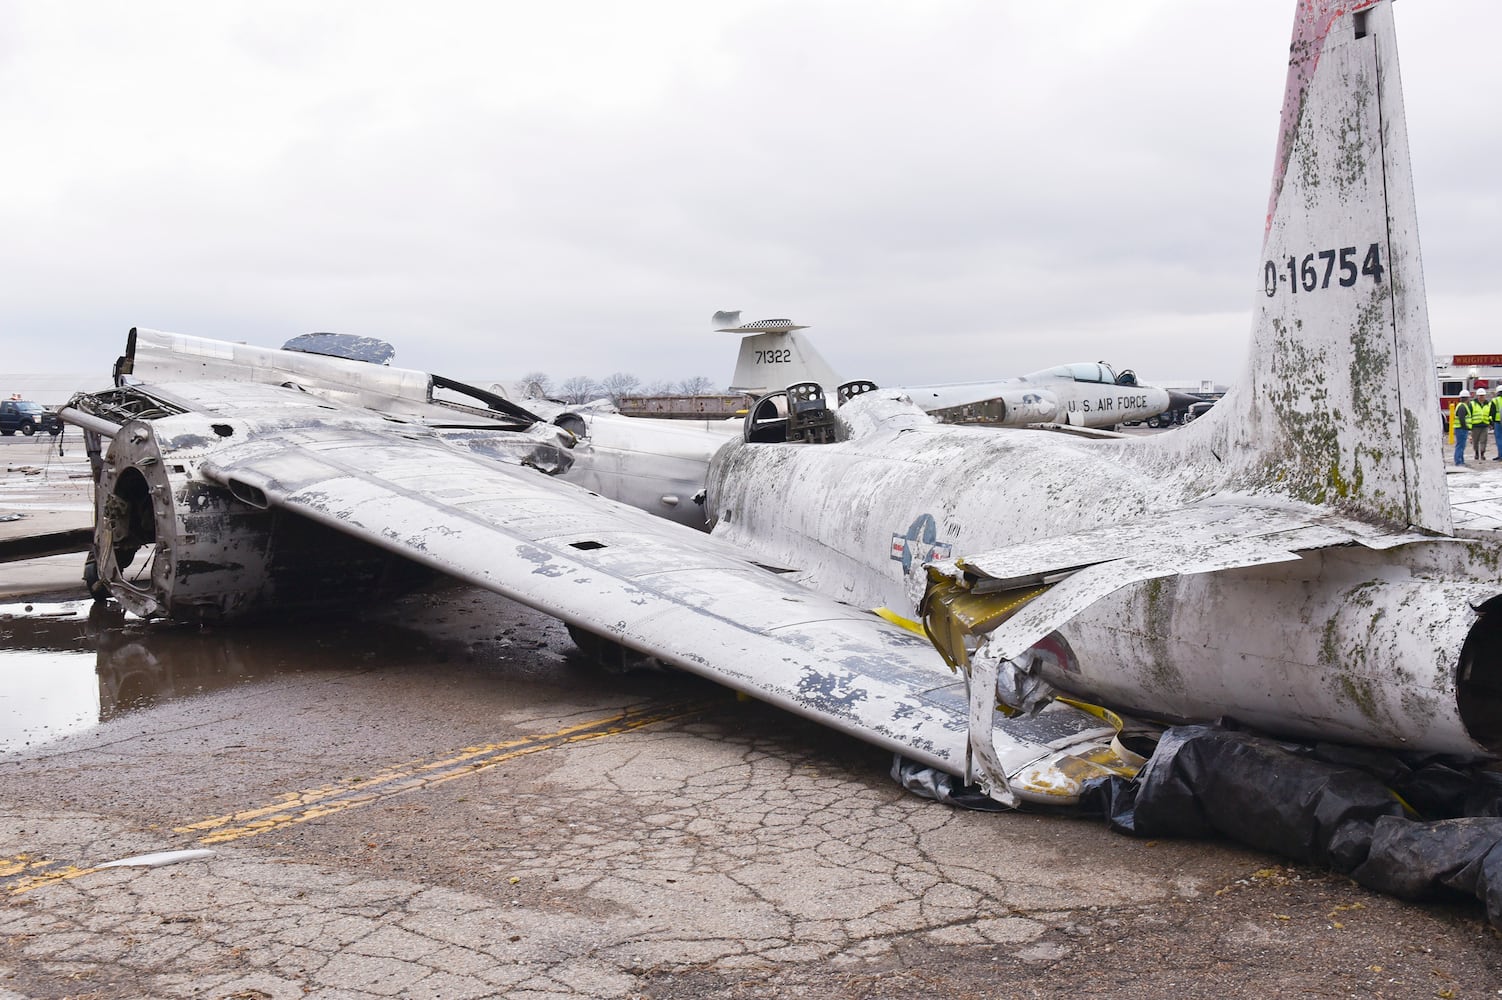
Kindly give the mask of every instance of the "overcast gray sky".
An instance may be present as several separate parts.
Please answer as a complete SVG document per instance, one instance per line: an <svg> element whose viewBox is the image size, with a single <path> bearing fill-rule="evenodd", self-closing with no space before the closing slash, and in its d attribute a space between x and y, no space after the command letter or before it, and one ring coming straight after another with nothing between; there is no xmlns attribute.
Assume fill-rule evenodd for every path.
<svg viewBox="0 0 1502 1000"><path fill-rule="evenodd" d="M716 308L805 323L840 373L891 384L1019 374L1066 361L1104 359L1153 380L1237 376L1245 355L1294 2L926 0L531 2L0 2L0 371L106 371L132 324L273 346L312 329L382 337L397 346L396 364L478 379L547 373L728 380L736 343L708 326ZM1435 350L1502 351L1498 186L1502 5L1493 0L1401 0L1396 9Z"/></svg>

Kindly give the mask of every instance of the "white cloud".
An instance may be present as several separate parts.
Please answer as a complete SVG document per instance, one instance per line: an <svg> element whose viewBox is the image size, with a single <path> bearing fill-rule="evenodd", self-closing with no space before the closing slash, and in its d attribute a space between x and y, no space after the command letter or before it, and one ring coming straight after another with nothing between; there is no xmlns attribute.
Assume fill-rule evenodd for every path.
<svg viewBox="0 0 1502 1000"><path fill-rule="evenodd" d="M33 0L0 13L0 185L0 333L11 370L105 370L133 324L270 344L314 328L380 336L398 345L398 363L463 375L632 371L646 379L728 375L734 343L705 331L715 308L797 317L840 368L890 382L1018 373L1065 361L1100 358L1162 377L1234 377L1245 349L1292 5L1208 9L1190 0L1057 5L740 0L732 3L385 3L55 4ZM1498 202L1491 171L1501 141L1490 123L1498 70L1488 42L1502 10L1475 0L1399 6L1397 11L1436 346L1485 350L1493 345Z"/></svg>

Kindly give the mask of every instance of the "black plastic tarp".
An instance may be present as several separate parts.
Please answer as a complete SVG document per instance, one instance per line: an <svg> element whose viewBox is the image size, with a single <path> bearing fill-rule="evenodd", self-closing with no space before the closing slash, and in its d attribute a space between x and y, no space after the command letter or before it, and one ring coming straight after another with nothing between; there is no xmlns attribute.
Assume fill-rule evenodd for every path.
<svg viewBox="0 0 1502 1000"><path fill-rule="evenodd" d="M1502 927L1502 775L1485 765L1438 757L1420 757L1333 744L1305 744L1276 740L1215 724L1169 728L1136 779L1102 778L1087 783L1079 809L1104 818L1113 830L1143 838L1223 836L1240 844L1348 875L1367 887L1405 899L1428 899L1461 894L1481 901L1493 926ZM998 808L995 802L952 777L898 757L892 777L917 794L966 808Z"/></svg>
<svg viewBox="0 0 1502 1000"><path fill-rule="evenodd" d="M1187 726L1167 730L1150 760L1135 779L1104 778L1088 784L1081 808L1104 816L1114 830L1141 837L1199 837L1218 834L1245 845L1347 874L1365 886L1406 899L1432 898L1459 893L1481 900L1493 925L1502 925L1502 776L1488 769L1441 758L1424 758L1334 745L1289 743L1217 726Z"/></svg>

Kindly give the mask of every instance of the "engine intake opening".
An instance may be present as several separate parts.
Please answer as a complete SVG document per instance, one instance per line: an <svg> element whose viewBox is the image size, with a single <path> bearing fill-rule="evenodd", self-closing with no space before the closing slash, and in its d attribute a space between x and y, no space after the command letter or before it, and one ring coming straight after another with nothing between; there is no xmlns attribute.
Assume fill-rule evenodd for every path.
<svg viewBox="0 0 1502 1000"><path fill-rule="evenodd" d="M1457 682L1457 698L1462 721L1473 739L1492 751L1502 750L1502 594L1488 600L1477 608L1478 619L1469 632L1461 651Z"/></svg>
<svg viewBox="0 0 1502 1000"><path fill-rule="evenodd" d="M259 488L243 481L236 479L230 479L227 485L232 496L246 504L261 510L269 509L270 505L265 493Z"/></svg>
<svg viewBox="0 0 1502 1000"><path fill-rule="evenodd" d="M153 545L158 540L150 487L144 475L135 467L125 469L119 477L112 493L105 501L104 517L108 524L115 563L122 572L130 565L141 548Z"/></svg>

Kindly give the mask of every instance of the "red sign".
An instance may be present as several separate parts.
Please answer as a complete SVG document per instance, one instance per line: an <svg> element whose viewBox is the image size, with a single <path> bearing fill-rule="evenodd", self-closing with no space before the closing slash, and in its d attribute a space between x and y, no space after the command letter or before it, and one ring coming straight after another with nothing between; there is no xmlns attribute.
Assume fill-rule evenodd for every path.
<svg viewBox="0 0 1502 1000"><path fill-rule="evenodd" d="M1467 355L1453 355L1452 360L1452 365L1457 367L1470 366L1502 366L1502 354L1471 354Z"/></svg>

